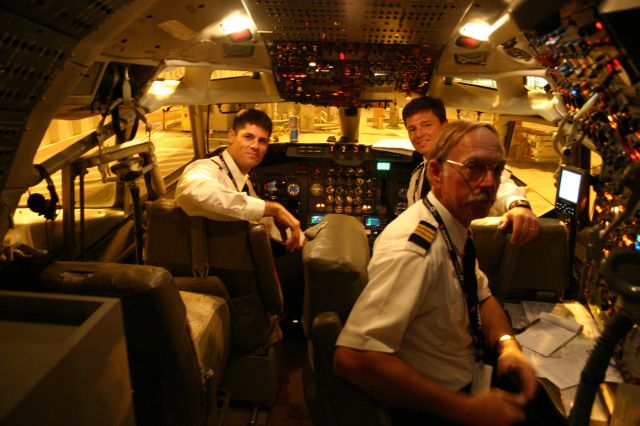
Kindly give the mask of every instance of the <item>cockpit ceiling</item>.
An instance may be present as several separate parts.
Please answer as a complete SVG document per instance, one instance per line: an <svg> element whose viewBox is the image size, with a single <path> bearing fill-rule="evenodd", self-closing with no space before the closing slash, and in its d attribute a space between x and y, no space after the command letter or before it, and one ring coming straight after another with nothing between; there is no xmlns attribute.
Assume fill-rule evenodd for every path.
<svg viewBox="0 0 640 426"><path fill-rule="evenodd" d="M447 41L470 6L469 0L380 2L369 0L311 0L305 1L255 0L246 4L261 36L267 44L280 94L286 100L309 104L343 106L381 106L394 100L391 92L412 92L423 94L427 92L435 65Z"/></svg>

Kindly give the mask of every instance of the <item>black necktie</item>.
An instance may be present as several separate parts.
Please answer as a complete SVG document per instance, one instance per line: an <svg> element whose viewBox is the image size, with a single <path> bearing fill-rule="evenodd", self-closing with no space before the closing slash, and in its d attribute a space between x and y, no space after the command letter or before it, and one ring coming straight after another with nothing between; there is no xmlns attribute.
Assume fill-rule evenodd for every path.
<svg viewBox="0 0 640 426"><path fill-rule="evenodd" d="M430 189L430 183L427 177L426 172L426 165L423 161L423 167L421 171L421 189L420 193L421 199L426 197Z"/></svg>
<svg viewBox="0 0 640 426"><path fill-rule="evenodd" d="M246 194L250 195L248 188L248 186L246 182L245 183L241 191L242 192L246 193Z"/></svg>
<svg viewBox="0 0 640 426"><path fill-rule="evenodd" d="M463 260L464 292L465 292L468 311L470 324L470 328L473 339L481 357L483 341L482 331L480 325L478 307L477 280L475 273L476 253L471 235L468 235L467 241L464 249Z"/></svg>

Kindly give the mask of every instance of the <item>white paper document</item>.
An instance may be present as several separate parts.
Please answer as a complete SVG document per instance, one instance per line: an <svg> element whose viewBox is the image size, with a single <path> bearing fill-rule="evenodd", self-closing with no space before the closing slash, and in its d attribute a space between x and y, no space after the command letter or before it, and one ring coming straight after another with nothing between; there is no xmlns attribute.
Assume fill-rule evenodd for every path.
<svg viewBox="0 0 640 426"><path fill-rule="evenodd" d="M546 312L541 312L539 316L540 321L516 336L517 341L523 346L532 350L544 356L548 356L566 343L582 331L582 325L570 319L557 317Z"/></svg>

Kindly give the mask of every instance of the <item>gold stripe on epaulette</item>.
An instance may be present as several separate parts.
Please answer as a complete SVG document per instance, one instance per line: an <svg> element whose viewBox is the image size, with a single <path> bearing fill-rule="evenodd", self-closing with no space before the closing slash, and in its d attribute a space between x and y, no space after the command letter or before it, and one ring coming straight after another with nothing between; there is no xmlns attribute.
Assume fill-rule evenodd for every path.
<svg viewBox="0 0 640 426"><path fill-rule="evenodd" d="M428 227L422 224L419 224L413 232L421 236L430 242L432 242L434 238L436 233L435 229L431 228Z"/></svg>
<svg viewBox="0 0 640 426"><path fill-rule="evenodd" d="M410 241L427 250L430 248L431 244L435 238L437 234L435 226L425 221L420 221L414 231L409 237L409 241Z"/></svg>

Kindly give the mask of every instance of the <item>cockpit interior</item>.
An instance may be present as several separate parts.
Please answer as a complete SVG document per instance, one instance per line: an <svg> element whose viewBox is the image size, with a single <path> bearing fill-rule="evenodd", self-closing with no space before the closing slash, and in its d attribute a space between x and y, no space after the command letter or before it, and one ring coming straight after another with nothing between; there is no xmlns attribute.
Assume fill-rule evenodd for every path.
<svg viewBox="0 0 640 426"><path fill-rule="evenodd" d="M336 324L346 321L351 306L367 281L367 267L377 236L409 207L408 190L412 173L423 160L410 141L401 112L410 100L426 95L444 100L448 120L489 121L498 131L513 183L522 189L541 225L540 238L518 247L508 242L508 232L497 230L498 216L472 223L480 264L516 329L533 320L540 310L590 321L578 340L554 353L558 365L580 352L580 367L569 384L567 365L539 376L549 407L530 424L640 425L640 342L638 300L640 267L640 53L634 28L640 20L640 2L632 0L392 0L182 0L0 1L0 319L0 424L209 425L305 425L390 424L378 402L343 385L330 370ZM190 218L174 203L176 184L190 162L218 155L227 147L233 116L243 108L258 108L272 118L273 130L265 159L248 173L257 197L281 204L299 221L309 240L302 251L304 302L299 339L284 339L277 325L287 314L263 224Z"/></svg>

